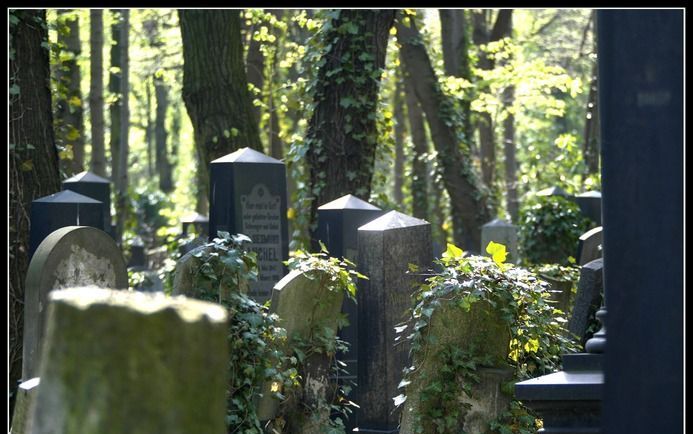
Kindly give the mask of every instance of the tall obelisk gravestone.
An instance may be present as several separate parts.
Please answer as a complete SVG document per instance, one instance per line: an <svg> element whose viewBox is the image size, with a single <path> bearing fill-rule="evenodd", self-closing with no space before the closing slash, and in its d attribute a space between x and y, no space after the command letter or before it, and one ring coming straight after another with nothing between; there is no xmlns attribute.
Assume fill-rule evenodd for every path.
<svg viewBox="0 0 693 434"><path fill-rule="evenodd" d="M273 286L286 274L286 267L282 264L288 257L287 194L285 164L279 161L247 147L210 162L210 197L209 240L217 237L217 231L224 231L234 234L240 233L249 236L252 241L250 249L257 253L258 271L258 280L250 285L249 294L257 301L262 303L270 298Z"/></svg>
<svg viewBox="0 0 693 434"><path fill-rule="evenodd" d="M359 335L358 342L359 350L358 371L359 401L360 409L357 414L358 431L362 433L394 433L398 431L400 411L395 409L392 398L398 395L398 385L401 379L403 369L407 364L409 347L403 342L395 347L395 326L405 320L405 313L410 306L413 287L421 278L408 272L408 264L416 264L422 272L430 267L433 258L430 223L395 211L391 211L358 229L358 267L360 272L368 276L370 280L360 280L357 296L359 321L358 326Z"/></svg>

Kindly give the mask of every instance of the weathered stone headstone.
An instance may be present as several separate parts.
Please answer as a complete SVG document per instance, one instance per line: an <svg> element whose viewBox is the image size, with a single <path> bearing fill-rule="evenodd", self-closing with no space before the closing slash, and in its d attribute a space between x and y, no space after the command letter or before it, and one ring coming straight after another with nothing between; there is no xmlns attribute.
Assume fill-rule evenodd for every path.
<svg viewBox="0 0 693 434"><path fill-rule="evenodd" d="M481 251L484 256L489 256L485 249L491 241L505 245L508 254L506 260L509 263L518 263L519 259L518 250L518 227L502 219L495 219L482 226L481 237Z"/></svg>
<svg viewBox="0 0 693 434"><path fill-rule="evenodd" d="M318 207L317 214L318 227L316 231L317 239L323 242L333 257L343 257L355 263L357 262L358 250L357 240L359 227L386 213L379 208L352 195L345 195L335 200ZM340 331L340 338L349 344L349 352L345 354L338 354L338 358L346 364L345 370L350 374L339 378L344 381L356 383L358 352L358 312L357 303L345 298L342 311L346 315L350 324ZM348 432L355 427L355 417L351 417L349 421L345 424ZM356 396L357 385L352 388L351 399Z"/></svg>
<svg viewBox="0 0 693 434"><path fill-rule="evenodd" d="M110 207L111 201L110 197L111 189L111 184L109 180L87 171L84 171L67 179L62 182L62 186L63 190L70 190L83 195L102 202L103 215L104 223L101 229L110 234L111 226L111 211Z"/></svg>
<svg viewBox="0 0 693 434"><path fill-rule="evenodd" d="M288 257L287 195L285 165L280 161L248 148L243 148L235 152L210 162L210 197L209 240L217 237L217 231L224 231L234 234L240 233L249 236L252 241L249 249L257 253L258 267L258 280L251 283L249 294L257 301L261 303L270 298L272 288L286 273L286 268L283 263Z"/></svg>
<svg viewBox="0 0 693 434"><path fill-rule="evenodd" d="M579 237L577 257L578 265L583 265L598 258L602 257L602 252L601 248L602 244L602 227L600 226L587 231Z"/></svg>
<svg viewBox="0 0 693 434"><path fill-rule="evenodd" d="M23 378L31 378L37 376L40 346L43 336L48 293L55 289L89 285L122 289L128 289L128 278L126 266L120 250L110 236L101 230L92 227L76 226L69 226L57 230L46 237L38 247L28 267L25 290L24 309L23 354Z"/></svg>
<svg viewBox="0 0 693 434"><path fill-rule="evenodd" d="M34 405L40 381L41 380L37 377L21 383L17 390L17 395L10 434L30 434L31 430L31 425L30 418Z"/></svg>
<svg viewBox="0 0 693 434"><path fill-rule="evenodd" d="M200 433L221 434L226 432L225 416L228 369L226 310L216 304L189 299L91 287L82 287L52 292L40 375L41 381L33 417L33 434L106 434L115 433L147 434L156 433L179 434Z"/></svg>
<svg viewBox="0 0 693 434"><path fill-rule="evenodd" d="M575 201L580 208L582 214L598 226L601 226L601 210L602 196L600 191L588 191L575 196Z"/></svg>
<svg viewBox="0 0 693 434"><path fill-rule="evenodd" d="M186 215L181 219L182 227L182 235L184 236L188 234L188 229L190 226L194 227L196 233L207 238L209 234L209 218L198 213L193 212Z"/></svg>
<svg viewBox="0 0 693 434"><path fill-rule="evenodd" d="M32 201L30 219L31 223L29 247L29 257L32 257L40 243L51 233L60 228L68 226L89 226L103 230L104 226L103 211L103 203L99 201L70 190L65 190L60 192L47 196Z"/></svg>
<svg viewBox="0 0 693 434"><path fill-rule="evenodd" d="M323 330L327 328L333 331L332 337L336 336L338 320L344 296L343 291L333 291L329 289L329 274L318 270L308 275L294 270L278 282L272 290L271 309L279 318L279 325L285 329L287 334L287 353L300 342L307 342L315 329ZM314 419L304 417L303 406L314 407L319 402L329 401L328 393L331 388L329 383L330 373L330 360L325 353L316 353L306 358L303 363L303 385L302 402L293 402L292 408L288 410L289 423L295 432L304 434L321 433L320 426L324 428L330 416L329 409ZM258 406L258 416L262 421L274 417L278 403L269 393L265 393Z"/></svg>
<svg viewBox="0 0 693 434"><path fill-rule="evenodd" d="M356 412L359 432L396 432L399 422L400 411L395 409L392 398L399 394L397 387L401 378L402 370L407 364L409 349L403 344L394 346L396 334L395 326L405 320L405 314L411 303L412 285L421 281L421 277L408 273L408 264L415 264L423 271L431 266L432 258L431 225L427 222L392 210L358 229L358 270L370 279L359 281L358 300L359 326L358 394L357 401L361 408Z"/></svg>
<svg viewBox="0 0 693 434"><path fill-rule="evenodd" d="M581 268L576 297L568 324L568 328L569 332L579 337L584 345L584 336L589 318L593 314L598 310L602 296L603 286L603 259L599 258L585 264Z"/></svg>

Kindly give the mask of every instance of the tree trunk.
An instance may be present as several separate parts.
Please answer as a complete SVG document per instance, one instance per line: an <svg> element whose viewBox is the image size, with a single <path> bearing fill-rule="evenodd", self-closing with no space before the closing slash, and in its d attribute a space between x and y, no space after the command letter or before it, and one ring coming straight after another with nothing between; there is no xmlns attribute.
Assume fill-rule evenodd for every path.
<svg viewBox="0 0 693 434"><path fill-rule="evenodd" d="M9 184L9 203L8 228L9 236L8 323L9 329L8 356L10 403L9 415L14 405L14 395L22 370L23 313L25 280L29 262L28 253L30 223L29 218L30 204L35 199L60 191L59 162L54 136L50 84L49 51L44 47L48 40L45 9L24 10L9 10Z"/></svg>
<svg viewBox="0 0 693 434"><path fill-rule="evenodd" d="M514 116L511 112L507 112L507 115L503 122L504 139L505 172L506 194L506 203L508 214L512 223L517 223L519 218L519 206L517 188L517 177L516 173L517 169L515 135ZM508 86L504 91L503 97L506 110L513 107L514 101L514 86Z"/></svg>
<svg viewBox="0 0 693 434"><path fill-rule="evenodd" d="M156 111L155 130L156 156L156 165L159 178L159 187L163 192L168 193L173 190L172 171L171 163L169 162L167 148L167 133L165 124L168 105L168 87L160 80L155 80Z"/></svg>
<svg viewBox="0 0 693 434"><path fill-rule="evenodd" d="M306 155L310 175L309 190L312 197L310 219L311 240L315 240L317 207L346 194L353 194L366 200L370 196L377 141L376 112L381 73L384 66L389 32L394 20L395 10L333 10L334 16L327 19L332 28L322 31L322 40L329 48L324 54L317 75L314 93L314 110L309 123L306 141L309 146Z"/></svg>
<svg viewBox="0 0 693 434"><path fill-rule="evenodd" d="M129 104L128 100L129 92L129 61L128 57L129 43L129 9L124 9L120 11L122 18L122 23L120 43L120 61L121 65L120 90L121 97L120 136L120 144L118 156L118 177L115 181L116 185L116 239L119 244L122 242L122 237L125 229L125 225L128 215L127 199L128 191L128 166L129 144Z"/></svg>
<svg viewBox="0 0 693 434"><path fill-rule="evenodd" d="M393 98L394 114L395 125L394 130L395 156L394 169L393 198L396 204L401 208L403 201L404 167L405 160L404 151L405 119L403 109L403 97L402 95L403 89L401 77L397 77Z"/></svg>
<svg viewBox="0 0 693 434"><path fill-rule="evenodd" d="M208 197L209 185L208 164L213 160L243 147L248 147L263 151L248 89L241 38L239 10L203 10L183 9L179 11L183 47L184 69L183 98L194 129L195 143L201 159L201 174L198 187L203 189L203 194ZM198 202L198 210L204 208Z"/></svg>
<svg viewBox="0 0 693 434"><path fill-rule="evenodd" d="M247 29L250 34L247 48L246 61L246 67L248 83L252 84L256 90L258 94L251 94L251 105L253 98L262 98L264 83L264 56L261 50L261 42L254 39L253 36L257 26L252 26ZM252 108L256 122L259 126L261 119L261 107L253 105Z"/></svg>
<svg viewBox="0 0 693 434"><path fill-rule="evenodd" d="M154 137L154 122L151 115L152 103L152 95L150 82L150 78L146 77L143 84L145 88L145 140L147 151L147 174L150 178L154 176L156 161L155 162Z"/></svg>
<svg viewBox="0 0 693 434"><path fill-rule="evenodd" d="M69 175L78 173L84 170L84 131L81 84L81 74L78 62L78 58L81 53L81 44L79 32L79 18L72 10L58 10L58 22L62 23L64 27L58 29L58 42L61 58L67 58L62 62L58 62L56 77L58 85L55 126L56 136L56 141L72 151L72 159L67 161L62 170Z"/></svg>
<svg viewBox="0 0 693 434"><path fill-rule="evenodd" d="M106 162L104 136L103 77L103 21L102 10L96 9L90 10L90 60L91 64L90 79L90 89L89 102L91 121L91 139L92 143L91 156L91 171L97 175L104 177L106 176Z"/></svg>
<svg viewBox="0 0 693 434"><path fill-rule="evenodd" d="M592 68L590 87L585 121L583 151L583 158L586 164L586 175L599 175L599 156L600 152L599 141L598 91L598 73L597 62L595 61ZM596 18L596 10L592 12L591 20L593 27L594 47L594 52L596 52L596 27L597 23Z"/></svg>
<svg viewBox="0 0 693 434"><path fill-rule="evenodd" d="M116 10L112 10L111 41L110 58L109 91L112 96L109 109L110 121L110 141L111 165L111 181L115 183L118 178L118 158L120 146L120 127L122 96L121 95L121 46L120 42L122 30L121 14Z"/></svg>
<svg viewBox="0 0 693 434"><path fill-rule="evenodd" d="M397 23L397 33L404 67L411 78L416 95L426 116L433 141L436 148L445 186L450 198L451 214L453 226L453 237L456 244L467 250L474 252L479 252L481 226L487 222L492 214L491 199L487 191L479 181L472 164L469 148L460 138L458 133L461 126L452 123L450 114L454 110L451 102L442 92L429 58L414 22L410 19L410 26L405 25L401 21Z"/></svg>

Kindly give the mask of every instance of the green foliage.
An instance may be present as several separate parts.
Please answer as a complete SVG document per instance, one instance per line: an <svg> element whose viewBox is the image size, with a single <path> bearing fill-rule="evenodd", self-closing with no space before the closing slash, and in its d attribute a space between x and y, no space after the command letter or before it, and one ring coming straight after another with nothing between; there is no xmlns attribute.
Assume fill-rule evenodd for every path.
<svg viewBox="0 0 693 434"><path fill-rule="evenodd" d="M555 195L551 196L536 196L529 200L520 211L519 234L518 234L521 256L526 263L531 264L556 263L564 265L570 265L572 256L576 253L579 237L589 228L590 221L582 215L577 204L561 196Z"/></svg>
<svg viewBox="0 0 693 434"><path fill-rule="evenodd" d="M465 394L470 395L472 385L477 379L475 372L478 366L491 366L495 363L484 349L472 346L463 350L448 345L439 355L443 365L434 370L431 378L417 378L420 374L419 366L429 353L429 346L439 338L428 333L431 319L436 311L445 307L469 312L473 304L485 303L498 313L511 332L507 363L514 368L515 379L524 379L553 372L560 366L560 354L577 349L575 343L565 337L563 325L566 321L549 302L548 284L529 271L503 262L502 247L491 246L496 255L495 259L477 256L466 256L462 250L448 243L448 249L436 263L442 270L427 279L414 293L414 306L408 324L398 327L399 339L408 339L411 344L410 354L415 365L404 370L404 378L399 387L405 387L415 379L426 385L420 397L425 412L414 417L420 433L423 425L434 426L436 433L457 433L455 423L464 410L459 407L459 383ZM394 400L402 404L407 396L401 395ZM455 403L456 408L445 408L449 403ZM405 330L411 330L407 337ZM516 417L512 423L519 423Z"/></svg>

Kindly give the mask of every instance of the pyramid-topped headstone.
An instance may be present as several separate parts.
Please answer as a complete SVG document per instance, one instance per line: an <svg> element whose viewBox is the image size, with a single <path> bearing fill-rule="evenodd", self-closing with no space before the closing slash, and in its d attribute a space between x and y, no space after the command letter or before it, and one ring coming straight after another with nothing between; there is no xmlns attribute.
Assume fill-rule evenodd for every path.
<svg viewBox="0 0 693 434"><path fill-rule="evenodd" d="M111 184L109 180L87 171L84 171L67 179L62 182L62 190L70 190L102 202L103 216L103 226L101 229L108 233L111 233L111 222L110 207L111 201L110 197L111 189Z"/></svg>
<svg viewBox="0 0 693 434"><path fill-rule="evenodd" d="M508 254L505 262L516 263L519 261L518 248L518 227L504 220L496 218L482 226L481 237L481 251L483 255L491 256L485 251L488 245L491 241L504 245Z"/></svg>
<svg viewBox="0 0 693 434"><path fill-rule="evenodd" d="M348 194L318 207L318 210L340 210L349 209L372 210L381 210L376 206L371 204L351 194Z"/></svg>
<svg viewBox="0 0 693 434"><path fill-rule="evenodd" d="M270 297L272 288L286 273L286 268L283 263L288 257L288 234L286 172L284 163L249 148L244 148L210 162L210 195L209 240L216 238L219 230L235 234L244 234L251 238L252 242L249 248L257 253L258 267L258 280L252 284L249 293L255 300L262 303Z"/></svg>
<svg viewBox="0 0 693 434"><path fill-rule="evenodd" d="M30 260L41 242L51 233L60 228L68 226L89 226L104 230L103 203L97 200L70 190L65 190L60 192L34 200L31 205L30 217L31 225L30 229L29 256Z"/></svg>
<svg viewBox="0 0 693 434"><path fill-rule="evenodd" d="M431 225L427 222L393 210L358 228L358 268L361 273L368 276L369 280L359 280L357 293L359 322L358 327L358 395L351 399L360 404L357 417L359 432L396 432L399 424L399 410L395 409L392 398L399 394L398 388L403 368L408 365L408 346L404 341L395 346L395 326L405 320L405 313L411 306L411 290L413 284L421 281L422 277L408 272L410 264L416 264L422 272L431 266L432 258Z"/></svg>

